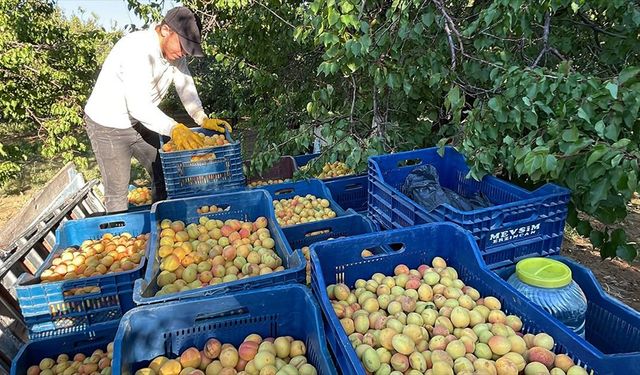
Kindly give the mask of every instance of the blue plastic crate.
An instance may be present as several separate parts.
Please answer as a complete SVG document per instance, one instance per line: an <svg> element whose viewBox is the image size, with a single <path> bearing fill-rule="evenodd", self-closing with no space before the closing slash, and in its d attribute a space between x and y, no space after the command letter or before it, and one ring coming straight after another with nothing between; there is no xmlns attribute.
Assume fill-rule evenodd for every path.
<svg viewBox="0 0 640 375"><path fill-rule="evenodd" d="M93 327L91 331L87 332L77 332L60 335L55 335L30 342L22 346L16 356L12 361L10 375L23 375L27 373L27 369L33 365L38 365L43 358L52 358L55 360L59 354L68 354L71 359L75 354L80 353L90 356L94 350L100 349L106 351L108 344L114 340L118 327L119 321L113 321Z"/></svg>
<svg viewBox="0 0 640 375"><path fill-rule="evenodd" d="M363 212L367 211L367 206L368 178L366 174L365 175L338 177L325 182L325 184L331 193L336 202L345 210L352 209L358 212Z"/></svg>
<svg viewBox="0 0 640 375"><path fill-rule="evenodd" d="M56 231L56 245L34 276L25 273L20 276L15 287L17 298L26 324L29 329L29 337L35 339L56 330L77 331L86 331L96 324L120 318L124 313L135 306L132 297L134 281L142 276L147 256L142 257L140 264L133 270L97 276L57 282L40 283L40 276L51 264L55 256L68 247L80 245L84 240L101 238L105 233L118 234L127 232L134 236L150 232L150 218L149 211L137 212L66 221ZM81 287L100 287L100 292L65 297L65 293Z"/></svg>
<svg viewBox="0 0 640 375"><path fill-rule="evenodd" d="M426 223L448 221L455 223L470 231L476 240L485 261L492 269L512 264L525 257L558 253L561 245L570 196L570 190L549 183L532 192L492 176L486 176L479 182L467 176L469 169L462 155L450 147L445 147L443 158L438 153L438 147L373 157L369 157L369 168L368 205L369 215L388 229L412 226ZM430 212L401 193L401 187L409 173L417 166L431 164L437 169L441 185L467 198L481 192L492 202L492 206L471 211L461 211L447 204L440 205ZM520 246L525 241L545 241L545 253L530 252L535 246Z"/></svg>
<svg viewBox="0 0 640 375"><path fill-rule="evenodd" d="M306 165L312 160L320 156L322 154L318 153L314 153L310 154L307 154L295 156L293 156L293 158L295 162L298 169Z"/></svg>
<svg viewBox="0 0 640 375"><path fill-rule="evenodd" d="M546 332L554 338L556 343L555 352L568 354L575 362L598 374L619 374L629 370L632 363L623 359L612 363L605 364L599 360L598 355L586 345L585 341L559 324L541 309L520 297L515 290L487 268L481 257L474 239L469 233L458 226L450 223L437 223L427 225L368 234L314 244L311 248L312 269L312 289L318 298L327 322L327 336L330 346L336 355L338 366L344 375L366 374L343 329L332 307L326 291L328 284L345 283L352 288L357 279L369 279L374 273L393 274L394 267L401 263L415 269L421 264L431 264L432 259L437 256L444 258L448 265L456 269L461 280L478 290L482 296L492 295L499 299L504 313L518 315L523 323L523 332L529 333ZM379 255L375 257L363 259L360 254L361 249L382 244L400 248L397 253Z"/></svg>
<svg viewBox="0 0 640 375"><path fill-rule="evenodd" d="M589 269L568 258L553 255L552 258L562 262L571 269L573 280L581 287L587 298L588 304L586 316L585 333L588 348L599 355L605 364L613 357L616 357L614 361L627 360L630 366L634 364L633 368L640 369L640 313L604 292L601 286ZM515 272L515 266L509 266L495 271L499 276L506 280ZM521 294L519 298L525 298Z"/></svg>
<svg viewBox="0 0 640 375"><path fill-rule="evenodd" d="M207 196L202 196L157 202L152 206L151 215L152 227L148 253L149 261L144 278L135 281L133 300L139 305L178 300L190 299L204 296L219 295L234 291L264 287L293 282L303 282L305 275L306 263L304 257L298 252L293 253L285 239L281 229L276 223L271 199L265 191L258 189L253 190ZM156 278L159 273L160 259L158 254L160 223L163 219L182 220L186 224L198 221L201 216L219 220L236 219L246 221L253 221L262 215L268 219L268 228L275 243L275 250L282 260L285 270L277 272L209 286L193 290L154 297L159 288L156 283ZM195 211L201 206L214 204L225 211L214 213L199 214Z"/></svg>
<svg viewBox="0 0 640 375"><path fill-rule="evenodd" d="M330 238L336 239L336 238L352 236L361 234L377 232L378 230L377 226L367 218L359 214L354 214L326 220L295 226L283 228L284 235L290 246L294 251L303 247L312 245L317 242L328 240Z"/></svg>
<svg viewBox="0 0 640 375"><path fill-rule="evenodd" d="M136 370L145 366L154 358L160 355L174 358L189 347L194 346L202 348L208 339L215 338L224 343L231 343L237 348L246 336L255 332L264 338L288 335L305 342L308 362L315 366L319 374L337 374L336 369L330 358L325 339L320 312L316 302L309 291L299 285L285 285L192 300L137 307L123 317L115 340L114 351L113 374L133 374Z"/></svg>
<svg viewBox="0 0 640 375"><path fill-rule="evenodd" d="M336 216L343 216L348 213L336 203L327 187L321 180L315 179L308 179L295 182L283 183L275 185L269 185L260 187L260 189L267 191L269 193L273 200L290 199L296 196L304 196L308 194L321 198L329 200L331 209L336 213ZM301 226L305 224L297 224Z"/></svg>
<svg viewBox="0 0 640 375"><path fill-rule="evenodd" d="M229 145L210 147L195 150L167 152L159 150L164 176L168 198L176 198L209 194L216 191L224 192L242 190L245 183L242 165L242 159L240 142L233 140L227 131L226 136L230 143ZM199 161L191 161L192 156L199 156L213 153L217 157L213 160ZM208 136L219 133L201 128L193 128L194 132L202 133Z"/></svg>

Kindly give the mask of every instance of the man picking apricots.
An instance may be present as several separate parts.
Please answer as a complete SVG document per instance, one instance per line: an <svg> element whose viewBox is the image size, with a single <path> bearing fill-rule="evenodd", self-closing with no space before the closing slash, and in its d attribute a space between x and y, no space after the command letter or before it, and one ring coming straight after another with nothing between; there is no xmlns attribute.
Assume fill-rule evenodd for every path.
<svg viewBox="0 0 640 375"><path fill-rule="evenodd" d="M197 124L205 128L221 132L232 129L226 121L218 119L209 119L203 108L186 61L186 56L204 57L201 45L201 23L197 16L186 7L177 7L170 10L160 24L145 30L130 33L118 41L105 60L91 95L85 107L85 125L102 176L105 193L105 206L108 213L124 211L128 209L127 195L131 170L131 158L135 157L153 178L153 201L163 200L166 194L158 151L160 135L170 136L176 146L187 149L203 147L203 139L183 124L179 123L161 111L158 106L173 83L184 108Z"/></svg>

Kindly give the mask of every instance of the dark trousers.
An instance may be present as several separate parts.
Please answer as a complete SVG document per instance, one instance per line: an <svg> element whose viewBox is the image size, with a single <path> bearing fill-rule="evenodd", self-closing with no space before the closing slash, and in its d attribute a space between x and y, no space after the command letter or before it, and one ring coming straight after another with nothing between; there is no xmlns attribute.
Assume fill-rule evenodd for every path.
<svg viewBox="0 0 640 375"><path fill-rule="evenodd" d="M159 135L138 123L131 128L119 129L103 126L95 122L86 115L84 117L87 133L101 173L104 189L105 206L108 213L122 212L128 210L128 190L131 171L131 157L136 158L149 174L153 180L152 189L153 202L166 199L166 190L158 150L160 146Z"/></svg>

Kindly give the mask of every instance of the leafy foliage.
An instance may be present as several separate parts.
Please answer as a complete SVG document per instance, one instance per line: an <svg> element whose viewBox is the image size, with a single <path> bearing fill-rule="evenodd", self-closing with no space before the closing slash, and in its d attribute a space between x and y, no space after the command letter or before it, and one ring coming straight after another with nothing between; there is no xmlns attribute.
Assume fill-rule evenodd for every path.
<svg viewBox="0 0 640 375"><path fill-rule="evenodd" d="M638 189L640 74L639 54L640 8L637 2L590 0L549 0L526 2L522 0L462 1L423 0L365 1L345 0L285 1L221 0L184 0L184 4L198 10L206 23L209 58L199 62L194 70L209 108L243 121L258 133L254 157L260 168L275 159L275 155L308 151L315 133L327 145L322 152L324 160L345 160L349 166L364 172L368 155L427 146L453 144L466 155L472 168L470 177L479 178L488 173L500 175L532 189L550 180L573 189L569 223L599 246L603 257L619 256L630 261L636 256L636 248L615 225L628 214L626 204ZM603 224L595 230L578 211ZM127 0L134 9L141 5L138 0Z"/></svg>
<svg viewBox="0 0 640 375"><path fill-rule="evenodd" d="M0 0L0 133L2 137L0 143L0 185L18 174L24 164L39 156L50 159L60 157L66 161L74 159L82 166L86 160L77 157L88 148L82 125L82 108L91 90L100 62L108 51L116 35L105 32L92 21L85 23L76 18L67 21L53 2L34 0Z"/></svg>

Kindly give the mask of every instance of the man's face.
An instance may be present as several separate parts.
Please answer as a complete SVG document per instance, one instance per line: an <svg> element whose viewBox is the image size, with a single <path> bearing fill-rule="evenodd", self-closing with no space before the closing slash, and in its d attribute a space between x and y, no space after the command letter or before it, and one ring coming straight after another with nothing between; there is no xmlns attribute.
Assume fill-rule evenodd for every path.
<svg viewBox="0 0 640 375"><path fill-rule="evenodd" d="M161 29L161 33L164 38L161 43L161 50L163 55L166 59L171 61L176 60L186 55L186 54L182 48L178 34L173 31L167 25L163 25Z"/></svg>

